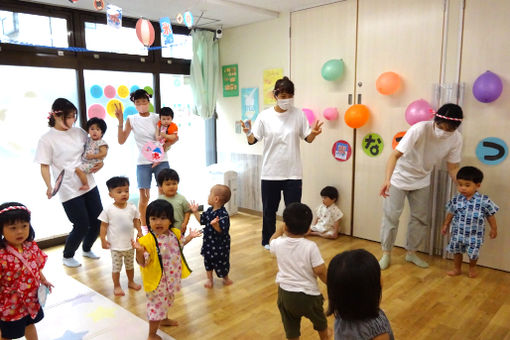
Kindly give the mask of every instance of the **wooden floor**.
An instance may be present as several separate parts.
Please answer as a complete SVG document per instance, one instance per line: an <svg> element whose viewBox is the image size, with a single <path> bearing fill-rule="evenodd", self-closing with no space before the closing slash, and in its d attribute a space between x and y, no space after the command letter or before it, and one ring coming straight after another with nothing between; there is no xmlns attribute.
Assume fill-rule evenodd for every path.
<svg viewBox="0 0 510 340"><path fill-rule="evenodd" d="M447 277L444 272L451 267L451 261L435 257L422 256L432 265L430 269L421 269L403 261L404 250L396 248L393 258L393 265L383 273L383 296L382 307L390 320L396 339L510 339L510 274L485 268L479 268L479 277L471 280L467 276ZM194 272L182 282L182 290L177 294L175 303L168 315L181 323L179 327L165 327L164 331L178 340L199 339L284 339L284 333L276 303L277 286L274 282L277 266L275 258L260 245L261 217L244 214L239 214L231 218L231 278L235 281L232 286L224 287L219 279L212 290L203 288L205 274L200 253L201 239L195 239L185 247L186 258ZM62 246L45 250L51 256L44 273L51 282L52 272L65 270L70 275L145 320L145 293L131 291L124 297L114 297L111 276L111 259L108 251L100 249L100 242L96 242L94 249L103 257L98 261L83 259L83 266L76 269L68 269L61 265ZM324 260L328 263L334 255L345 250L364 248L379 257L380 253L379 243L343 236L334 241L313 238L319 246ZM301 327L302 339L314 339L318 338L310 322L304 319ZM326 296L326 287L320 282L321 292ZM126 287L126 279L123 273L120 282ZM331 316L328 320L329 328L334 324ZM66 289L55 282L55 289ZM140 282L139 271L137 267L136 280Z"/></svg>

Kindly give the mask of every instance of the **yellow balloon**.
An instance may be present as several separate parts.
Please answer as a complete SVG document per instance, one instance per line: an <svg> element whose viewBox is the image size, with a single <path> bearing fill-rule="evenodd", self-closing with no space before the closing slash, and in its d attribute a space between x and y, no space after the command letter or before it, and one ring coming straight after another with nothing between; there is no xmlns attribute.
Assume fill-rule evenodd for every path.
<svg viewBox="0 0 510 340"><path fill-rule="evenodd" d="M128 87L124 85L120 85L117 90L117 94L122 98L126 98L128 97L130 93Z"/></svg>
<svg viewBox="0 0 510 340"><path fill-rule="evenodd" d="M111 99L107 104L106 109L108 113L112 118L116 118L115 113L115 105L119 105L120 104L122 112L124 112L124 108L122 102L116 99Z"/></svg>

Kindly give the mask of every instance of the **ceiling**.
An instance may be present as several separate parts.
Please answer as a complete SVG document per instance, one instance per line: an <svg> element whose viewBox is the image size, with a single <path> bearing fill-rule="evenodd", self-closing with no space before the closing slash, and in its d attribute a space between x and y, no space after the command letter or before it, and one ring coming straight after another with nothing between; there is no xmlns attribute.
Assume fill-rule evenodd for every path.
<svg viewBox="0 0 510 340"><path fill-rule="evenodd" d="M123 16L135 18L144 17L159 22L159 18L168 16L175 23L177 14L189 11L193 14L195 26L205 28L216 29L220 27L227 28L259 22L276 18L281 13L286 13L336 2L341 0L142 0L114 0L110 1L104 1L106 5L110 3L122 8ZM27 1L91 11L95 11L92 0L79 0L75 2L68 0L27 0Z"/></svg>

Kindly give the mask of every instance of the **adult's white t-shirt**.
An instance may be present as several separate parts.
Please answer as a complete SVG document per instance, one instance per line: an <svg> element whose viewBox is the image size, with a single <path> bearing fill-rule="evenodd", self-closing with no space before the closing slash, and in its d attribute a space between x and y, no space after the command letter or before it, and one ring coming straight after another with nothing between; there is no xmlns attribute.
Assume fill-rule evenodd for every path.
<svg viewBox="0 0 510 340"><path fill-rule="evenodd" d="M142 154L142 150L146 143L156 141L156 137L155 133L158 121L159 121L159 115L151 112L148 117L144 117L139 114L132 115L128 116L128 120L131 126L134 136L139 155L137 160L137 164L152 164L152 162L145 158ZM167 161L167 153L165 152L163 157L160 161Z"/></svg>
<svg viewBox="0 0 510 340"><path fill-rule="evenodd" d="M434 166L444 159L450 163L457 163L461 162L462 136L456 129L451 135L446 138L438 138L434 133L435 126L433 121L425 121L414 124L406 133L396 148L399 151L404 154L397 161L394 171L391 178L391 185L403 190L414 190L423 188L430 185L430 174Z"/></svg>
<svg viewBox="0 0 510 340"><path fill-rule="evenodd" d="M252 131L255 138L259 141L264 140L262 172L261 179L268 180L302 179L302 167L300 155L300 142L310 134L311 130L305 115L300 109L293 107L282 113L276 112L273 106L261 112L258 116L254 124Z"/></svg>
<svg viewBox="0 0 510 340"><path fill-rule="evenodd" d="M107 234L107 240L110 244L110 249L112 250L123 251L132 249L131 241L133 240L134 230L134 219L139 219L140 215L137 208L133 204L128 202L125 208L119 208L114 203L102 211L98 218L102 222L108 223Z"/></svg>
<svg viewBox="0 0 510 340"><path fill-rule="evenodd" d="M302 292L306 294L316 296L321 294L318 287L317 278L312 269L324 263L318 247L315 243L302 237L298 238L284 237L280 237L270 241L270 251L276 255L279 270L276 277L276 281L282 289L292 292Z"/></svg>
<svg viewBox="0 0 510 340"><path fill-rule="evenodd" d="M84 151L85 144L87 139L87 133L82 129L78 127L72 127L65 131L60 131L54 128L52 128L41 137L38 143L35 155L35 162L41 164L50 165L53 180L54 182L62 170L66 171L60 188L58 192L61 202L65 202L74 198L82 195L91 190L96 186L92 174L87 174L87 178L90 189L86 191L79 190L82 184L78 176L76 175L75 170L81 163L81 156Z"/></svg>

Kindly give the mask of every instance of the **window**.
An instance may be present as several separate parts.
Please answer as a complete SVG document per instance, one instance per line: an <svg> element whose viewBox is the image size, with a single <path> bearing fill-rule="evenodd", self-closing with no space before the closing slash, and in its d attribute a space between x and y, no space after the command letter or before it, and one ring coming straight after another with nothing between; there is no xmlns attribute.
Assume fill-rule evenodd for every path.
<svg viewBox="0 0 510 340"><path fill-rule="evenodd" d="M116 28L109 27L109 25L90 22L85 22L85 34L86 48L93 51L106 52L110 52L133 55L148 56L148 51L138 39L135 28L130 28L126 27Z"/></svg>
<svg viewBox="0 0 510 340"><path fill-rule="evenodd" d="M172 44L168 46L163 46L162 51L162 58L192 59L193 54L192 47L192 37L188 35L174 34L174 40ZM160 40L163 41L163 38Z"/></svg>
<svg viewBox="0 0 510 340"><path fill-rule="evenodd" d="M68 47L68 41L67 20L62 18L52 17L21 13L17 13L6 11L0 11L0 20L1 24L0 37L1 42L22 45L38 45L56 47Z"/></svg>
<svg viewBox="0 0 510 340"><path fill-rule="evenodd" d="M59 97L67 98L77 106L78 102L76 83L76 70L62 69L10 66L0 65L0 73L4 79L10 79L0 83L0 92L2 100L0 102L0 157L2 164L2 176L0 176L0 202L16 201L25 204L32 212L33 225L38 240L68 233L71 229L71 224L67 218L58 196L48 200L46 196L46 187L40 174L40 166L34 162L35 151L39 137L48 131L48 113L54 100Z"/></svg>

